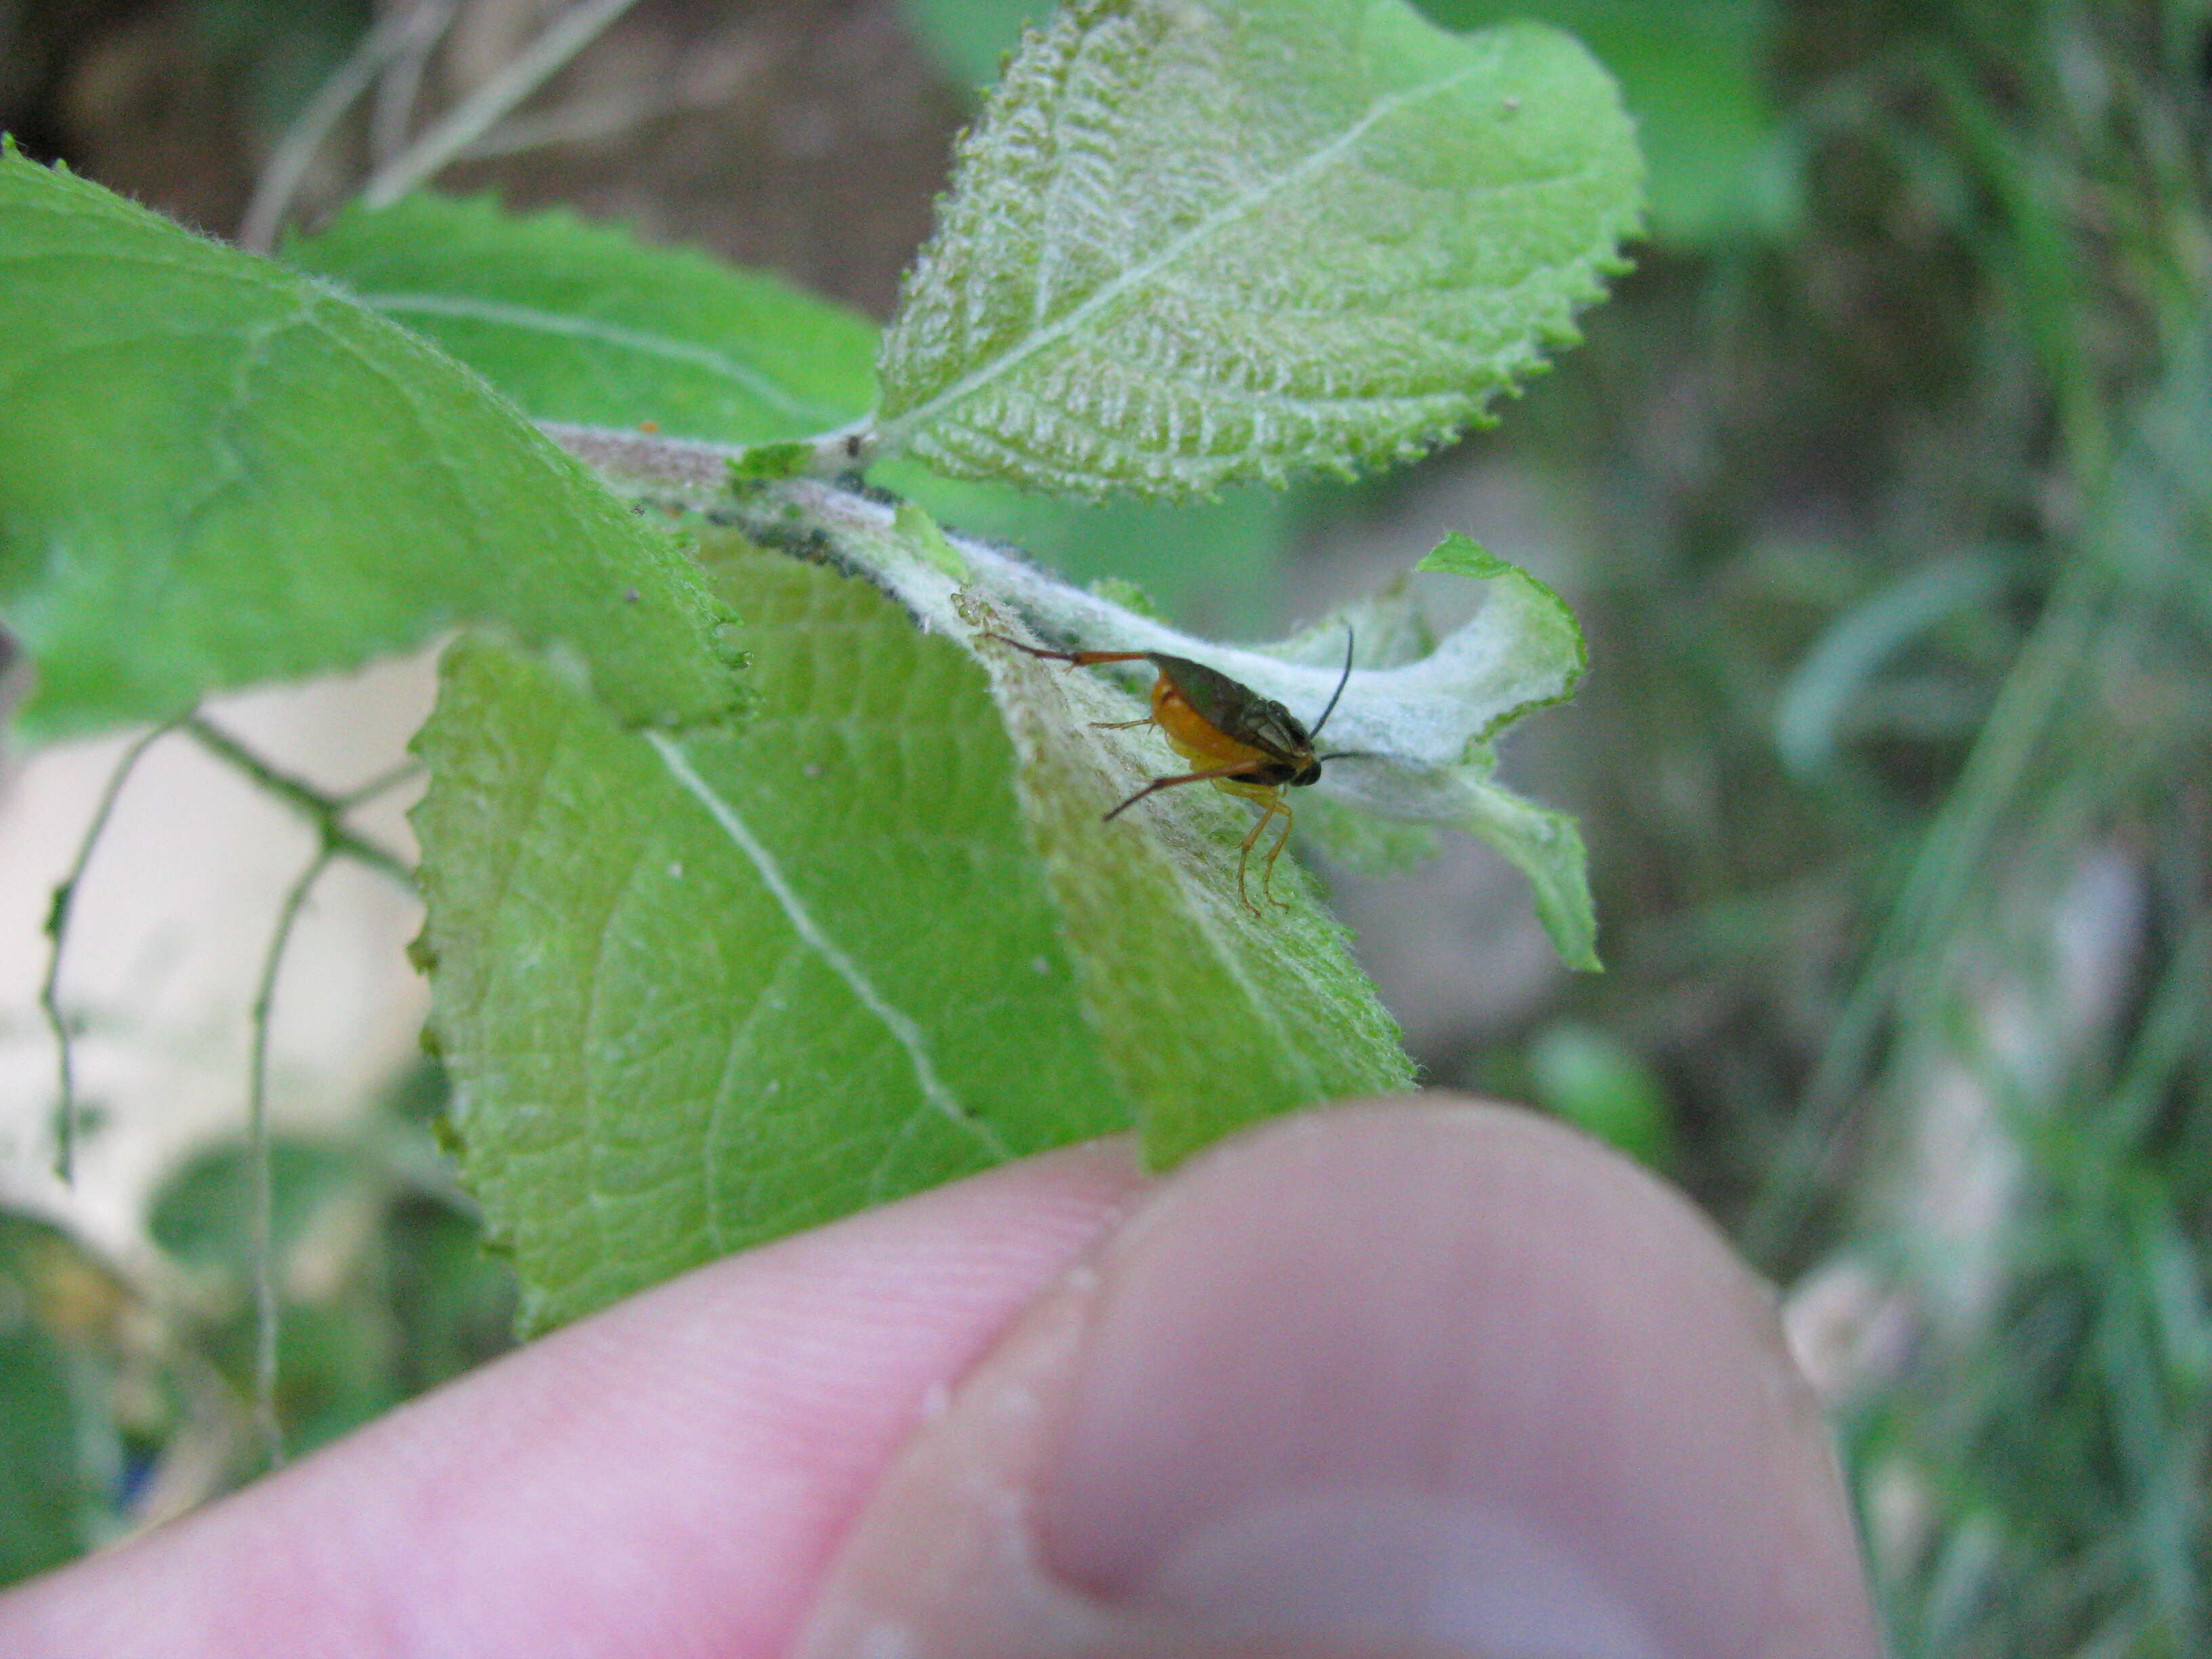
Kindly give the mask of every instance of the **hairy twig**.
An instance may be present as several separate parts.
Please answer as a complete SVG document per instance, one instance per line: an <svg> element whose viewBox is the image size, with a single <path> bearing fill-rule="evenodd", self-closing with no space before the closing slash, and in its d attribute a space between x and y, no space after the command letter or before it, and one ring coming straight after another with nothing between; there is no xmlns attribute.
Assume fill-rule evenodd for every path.
<svg viewBox="0 0 2212 1659"><path fill-rule="evenodd" d="M538 422L540 430L563 450L615 482L670 486L712 496L725 493L732 483L732 469L762 449L781 449L781 445L747 447L661 436L632 428L590 426L548 421ZM862 469L872 457L873 440L872 423L866 418L804 441L813 453L794 471L823 479Z"/></svg>
<svg viewBox="0 0 2212 1659"><path fill-rule="evenodd" d="M541 422L538 427L554 443L594 470L619 481L674 485L717 494L729 484L731 464L744 456L743 447L699 441L654 436L633 429Z"/></svg>
<svg viewBox="0 0 2212 1659"><path fill-rule="evenodd" d="M539 33L517 56L487 82L422 134L400 155L376 170L362 192L361 201L370 209L387 206L441 171L534 92L629 9L636 0L583 0Z"/></svg>
<svg viewBox="0 0 2212 1659"><path fill-rule="evenodd" d="M103 836L123 788L147 750L180 723L173 720L150 729L129 747L109 775L66 877L55 887L44 929L51 940L47 969L41 984L40 1004L55 1042L59 1084L55 1173L64 1182L73 1179L77 1117L72 1033L59 1006L58 989L64 944L76 894L94 849Z"/></svg>
<svg viewBox="0 0 2212 1659"><path fill-rule="evenodd" d="M323 83L282 138L261 174L238 234L238 245L252 252L266 252L271 246L309 167L339 118L385 68L418 47L424 51L451 20L452 6L432 3L392 14L369 31L336 71Z"/></svg>

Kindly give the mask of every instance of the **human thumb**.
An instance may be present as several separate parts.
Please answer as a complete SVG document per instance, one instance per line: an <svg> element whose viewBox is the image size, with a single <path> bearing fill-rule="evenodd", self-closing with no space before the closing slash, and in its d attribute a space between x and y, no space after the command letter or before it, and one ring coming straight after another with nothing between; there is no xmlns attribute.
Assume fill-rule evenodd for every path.
<svg viewBox="0 0 2212 1659"><path fill-rule="evenodd" d="M1165 1181L1090 1259L1037 1302L953 1394L880 1486L830 1569L797 1659L1875 1659L1881 1650L1826 1429L1784 1349L1771 1297L1696 1212L1658 1182L1575 1133L1520 1111L1435 1098L1309 1113L1225 1144Z"/></svg>

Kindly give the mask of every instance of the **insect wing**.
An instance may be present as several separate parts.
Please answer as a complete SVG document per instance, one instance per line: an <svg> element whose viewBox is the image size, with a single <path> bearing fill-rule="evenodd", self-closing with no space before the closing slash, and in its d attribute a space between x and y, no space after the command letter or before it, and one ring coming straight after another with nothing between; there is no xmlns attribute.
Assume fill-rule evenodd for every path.
<svg viewBox="0 0 2212 1659"><path fill-rule="evenodd" d="M1281 703L1261 696L1245 685L1198 662L1163 653L1151 653L1148 658L1197 714L1217 731L1291 766L1297 766L1310 754L1310 740L1302 725Z"/></svg>

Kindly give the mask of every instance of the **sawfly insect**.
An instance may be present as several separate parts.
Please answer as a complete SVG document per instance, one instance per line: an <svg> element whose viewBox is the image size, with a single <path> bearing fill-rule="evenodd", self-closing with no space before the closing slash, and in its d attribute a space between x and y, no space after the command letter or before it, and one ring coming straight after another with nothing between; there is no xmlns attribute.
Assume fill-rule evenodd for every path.
<svg viewBox="0 0 2212 1659"><path fill-rule="evenodd" d="M1217 671L1185 658L1157 652L1059 651L1034 647L994 632L986 635L1035 657L1079 667L1143 660L1157 670L1147 715L1137 720L1098 723L1110 730L1157 724L1174 750L1199 769L1153 779L1103 815L1108 823L1136 803L1163 789L1202 781L1261 805L1261 815L1241 844L1238 893L1247 908L1259 914L1246 889L1249 854L1271 822L1279 817L1282 825L1263 860L1263 895L1273 902L1272 872L1291 830L1295 815L1282 796L1284 788L1310 787L1320 779L1322 763L1342 754L1316 754L1316 743L1348 684L1355 642L1348 623L1346 653L1337 687L1310 731L1283 705Z"/></svg>

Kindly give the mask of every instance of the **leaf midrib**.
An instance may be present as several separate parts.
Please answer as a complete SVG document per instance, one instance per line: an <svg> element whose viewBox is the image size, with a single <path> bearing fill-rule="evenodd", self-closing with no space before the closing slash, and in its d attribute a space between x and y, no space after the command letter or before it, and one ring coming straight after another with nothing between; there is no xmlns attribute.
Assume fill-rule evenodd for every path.
<svg viewBox="0 0 2212 1659"><path fill-rule="evenodd" d="M887 451L905 448L915 431L937 418L940 412L974 396L1030 359L1080 331L1091 318L1182 259L1190 250L1305 178L1321 171L1350 152L1381 121L1401 109L1447 91L1493 65L1470 63L1437 80L1377 100L1361 118L1251 191L1218 207L1148 258L1139 261L1105 283L1055 323L1031 335L1018 346L974 370L931 398L878 426L878 441Z"/></svg>
<svg viewBox="0 0 2212 1659"><path fill-rule="evenodd" d="M446 317L588 341L708 371L740 386L749 395L781 412L811 421L833 422L846 418L846 411L796 398L761 371L718 350L596 319L547 312L536 307L476 297L402 291L356 294L360 303L391 315L418 314Z"/></svg>
<svg viewBox="0 0 2212 1659"><path fill-rule="evenodd" d="M1014 1154L1000 1134L957 1097L940 1077L919 1022L892 1003L857 962L830 938L733 805L699 775L676 739L659 732L647 732L645 738L678 787L702 806L745 859L784 916L794 936L836 975L905 1054L924 1103L946 1120L969 1133L998 1162L1011 1161Z"/></svg>

